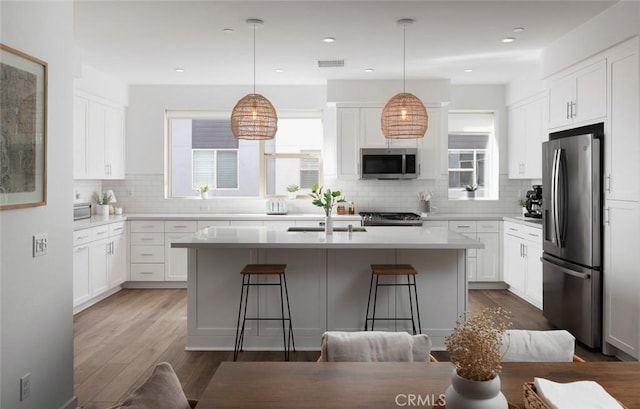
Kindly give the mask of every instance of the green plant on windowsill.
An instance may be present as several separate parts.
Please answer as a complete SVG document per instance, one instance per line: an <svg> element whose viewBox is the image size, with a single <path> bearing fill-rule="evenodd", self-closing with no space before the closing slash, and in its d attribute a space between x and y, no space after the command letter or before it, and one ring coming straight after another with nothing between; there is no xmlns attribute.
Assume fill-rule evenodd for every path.
<svg viewBox="0 0 640 409"><path fill-rule="evenodd" d="M299 186L296 184L291 184L286 187L287 192L292 193L294 193L298 191L299 190Z"/></svg>
<svg viewBox="0 0 640 409"><path fill-rule="evenodd" d="M202 184L198 186L197 191L201 193L208 192L209 188L208 184Z"/></svg>
<svg viewBox="0 0 640 409"><path fill-rule="evenodd" d="M97 193L94 193L94 199L97 205L107 205L111 202L112 198L113 198L111 194L107 192L102 192L101 194Z"/></svg>
<svg viewBox="0 0 640 409"><path fill-rule="evenodd" d="M474 192L478 189L478 185L474 183L472 184L467 184L464 186L464 190L468 192Z"/></svg>

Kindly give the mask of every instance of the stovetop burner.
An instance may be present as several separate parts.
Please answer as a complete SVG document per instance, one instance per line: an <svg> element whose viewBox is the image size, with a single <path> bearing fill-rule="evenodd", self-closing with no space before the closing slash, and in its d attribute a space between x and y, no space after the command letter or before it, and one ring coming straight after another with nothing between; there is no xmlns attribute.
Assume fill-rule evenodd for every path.
<svg viewBox="0 0 640 409"><path fill-rule="evenodd" d="M394 226L422 226L422 220L420 215L414 213L404 212L361 212L359 213L362 218L363 225Z"/></svg>

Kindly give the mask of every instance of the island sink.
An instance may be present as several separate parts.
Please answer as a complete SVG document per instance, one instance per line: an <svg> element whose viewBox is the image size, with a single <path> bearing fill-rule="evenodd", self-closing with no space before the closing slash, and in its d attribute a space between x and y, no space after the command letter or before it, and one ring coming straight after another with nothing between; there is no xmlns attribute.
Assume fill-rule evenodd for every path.
<svg viewBox="0 0 640 409"><path fill-rule="evenodd" d="M295 227L290 227L286 230L289 232L320 232L324 231L324 226L297 226ZM346 227L334 227L333 230L335 232L348 232L350 228ZM366 229L363 227L352 227L351 230L353 232L366 232Z"/></svg>

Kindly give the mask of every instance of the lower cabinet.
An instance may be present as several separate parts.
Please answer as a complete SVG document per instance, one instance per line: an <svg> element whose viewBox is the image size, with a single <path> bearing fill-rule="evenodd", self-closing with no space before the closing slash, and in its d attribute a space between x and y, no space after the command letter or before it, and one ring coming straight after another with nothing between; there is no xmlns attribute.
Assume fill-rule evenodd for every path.
<svg viewBox="0 0 640 409"><path fill-rule="evenodd" d="M504 221L504 265L503 270L504 280L509 286L510 291L538 308L542 309L542 263L540 259L542 252L542 229L517 223Z"/></svg>
<svg viewBox="0 0 640 409"><path fill-rule="evenodd" d="M164 221L165 262L164 281L187 281L188 263L188 249L176 248L171 248L172 241L182 238L197 231L197 221Z"/></svg>
<svg viewBox="0 0 640 409"><path fill-rule="evenodd" d="M75 310L78 307L86 307L99 300L101 295L123 283L127 276L127 246L125 221L74 231L73 271L74 279L73 305Z"/></svg>
<svg viewBox="0 0 640 409"><path fill-rule="evenodd" d="M479 241L484 244L484 249L470 249L467 253L467 262L468 280L471 282L498 282L502 280L501 268L500 239L500 226L501 222L496 220L466 220L464 221L449 221L448 225L449 229L462 234L468 237Z"/></svg>

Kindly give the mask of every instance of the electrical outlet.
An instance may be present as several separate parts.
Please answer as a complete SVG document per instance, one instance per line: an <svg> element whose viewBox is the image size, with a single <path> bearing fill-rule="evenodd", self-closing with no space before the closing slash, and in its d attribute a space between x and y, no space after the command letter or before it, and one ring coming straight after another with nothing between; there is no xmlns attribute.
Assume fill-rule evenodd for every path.
<svg viewBox="0 0 640 409"><path fill-rule="evenodd" d="M23 377L20 378L20 401L23 401L30 397L30 373L26 373Z"/></svg>
<svg viewBox="0 0 640 409"><path fill-rule="evenodd" d="M37 234L33 236L33 257L43 256L43 255L47 254L48 246L48 233L40 233L42 234Z"/></svg>

